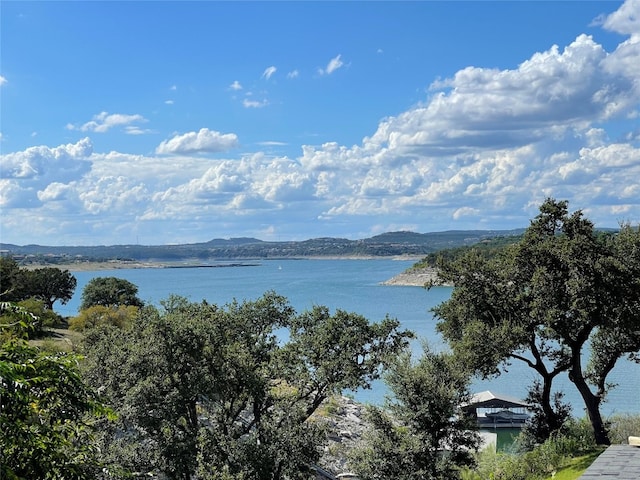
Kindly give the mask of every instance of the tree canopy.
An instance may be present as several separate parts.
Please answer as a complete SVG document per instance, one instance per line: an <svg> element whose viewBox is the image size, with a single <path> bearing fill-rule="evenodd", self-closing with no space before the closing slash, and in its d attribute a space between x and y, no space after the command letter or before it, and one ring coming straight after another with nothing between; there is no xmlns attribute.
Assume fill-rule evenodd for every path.
<svg viewBox="0 0 640 480"><path fill-rule="evenodd" d="M108 307L127 306L132 306L139 307L143 306L143 301L137 297L138 287L130 281L115 277L97 277L90 280L83 289L80 310L99 305Z"/></svg>
<svg viewBox="0 0 640 480"><path fill-rule="evenodd" d="M459 478L459 468L474 464L473 453L479 446L479 437L475 431L475 421L464 414L461 407L472 398L468 390L470 379L468 371L457 364L457 360L452 354L432 352L425 344L424 352L418 361L414 362L409 353L402 354L393 362L385 378L392 395L387 401L386 410L376 407L369 407L368 413L372 428L350 457L354 469L362 480L385 480L391 478L401 480L447 480Z"/></svg>
<svg viewBox="0 0 640 480"><path fill-rule="evenodd" d="M64 270L54 267L47 267L30 270L22 267L12 258L0 257L0 293L3 300L16 302L25 300L29 298L35 298L43 301L46 308L52 310L56 301L66 304L72 297L77 284L76 278L68 270Z"/></svg>
<svg viewBox="0 0 640 480"><path fill-rule="evenodd" d="M73 296L77 283L76 278L67 270L63 270L53 267L45 267L32 270L28 270L24 271L25 278L22 283L26 286L26 295L42 300L48 309L52 310L55 302L59 300L62 304L66 304Z"/></svg>
<svg viewBox="0 0 640 480"><path fill-rule="evenodd" d="M4 301L19 301L25 299L22 295L21 269L16 260L11 257L0 256L0 297Z"/></svg>
<svg viewBox="0 0 640 480"><path fill-rule="evenodd" d="M119 420L103 438L103 450L110 460L138 472L162 472L170 478L187 479L197 472L199 478L252 478L257 479L308 478L311 464L317 461L324 436L321 423L308 420L325 398L346 388L366 387L381 374L381 367L406 346L410 333L398 331L398 321L387 318L373 325L359 315L338 310L333 314L323 307L298 315L283 297L270 292L255 301L233 302L222 307L206 303L192 303L181 297L171 297L162 303L162 308L144 307L130 328L121 329L105 326L86 330L87 380L100 390L119 414Z"/></svg>
<svg viewBox="0 0 640 480"><path fill-rule="evenodd" d="M75 480L96 478L98 470L97 450L94 442L91 417L95 418L104 415L108 412L84 384L78 370L78 356L73 354L45 352L30 346L23 340L14 338L4 343L0 349L0 442L0 478L19 479L25 478L54 479L66 478Z"/></svg>
<svg viewBox="0 0 640 480"><path fill-rule="evenodd" d="M501 255L487 259L472 251L453 261L440 263L440 279L455 285L451 298L435 308L439 330L464 361L483 376L497 374L512 361L523 361L541 376L541 389L535 396L540 399L550 431L559 428L562 415L553 407L552 382L558 375L566 373L582 397L598 443L609 444L609 439L599 408L607 393L607 376L620 358L627 355L635 359L640 348L640 229L624 224L618 233L603 233L596 231L593 224L578 211L569 214L567 202L547 199L519 242L505 249ZM589 341L591 345L590 363L584 365L582 359Z"/></svg>
<svg viewBox="0 0 640 480"><path fill-rule="evenodd" d="M126 328L132 324L139 312L139 307L122 305L115 307L111 307L100 305L97 305L81 310L76 317L72 317L69 321L69 330L81 331L103 325L112 325L121 328Z"/></svg>

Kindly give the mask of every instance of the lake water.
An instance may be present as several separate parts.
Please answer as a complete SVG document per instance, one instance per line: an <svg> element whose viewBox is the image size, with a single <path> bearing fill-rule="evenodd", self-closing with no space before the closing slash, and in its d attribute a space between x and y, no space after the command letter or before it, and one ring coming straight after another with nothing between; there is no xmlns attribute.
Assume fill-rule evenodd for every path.
<svg viewBox="0 0 640 480"><path fill-rule="evenodd" d="M75 295L67 305L55 305L56 311L63 315L74 316L77 312L82 291L87 282L95 277L115 276L132 282L139 287L138 295L144 302L155 304L173 294L183 295L193 301L207 300L220 306L234 300L254 300L270 289L286 297L297 311L301 312L315 305L325 305L333 311L337 308L361 314L373 321L380 321L386 314L399 320L402 326L415 332L419 339L414 342L413 349L419 354L421 340L426 340L433 349L442 349L447 347L438 333L430 309L450 297L450 287L439 287L428 290L418 287L385 286L381 283L412 265L413 261L381 260L273 260L254 262L254 266L211 268L130 269L73 272L78 281ZM640 413L640 365L621 359L610 376L610 382L618 385L610 394L602 409L603 414L624 413ZM534 372L519 362L509 368L509 372L489 381L474 381L473 392L488 390L521 398L526 396L527 387L535 377ZM354 393L356 400L381 405L387 390L383 382L376 382L372 389ZM558 385L565 393L565 400L573 405L575 416L583 416L582 399L568 379L562 378Z"/></svg>

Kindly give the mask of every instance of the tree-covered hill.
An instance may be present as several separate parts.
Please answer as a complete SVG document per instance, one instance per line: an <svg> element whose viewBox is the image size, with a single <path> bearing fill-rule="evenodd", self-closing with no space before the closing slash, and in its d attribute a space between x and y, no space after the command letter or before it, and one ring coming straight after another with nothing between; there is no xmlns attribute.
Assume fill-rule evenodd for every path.
<svg viewBox="0 0 640 480"><path fill-rule="evenodd" d="M522 234L517 235L501 236L483 239L478 242L471 245L466 245L443 249L436 252L429 253L421 260L412 266L410 270L420 270L426 268L431 268L436 267L438 258L450 261L463 255L470 250L473 249L480 253L485 258L491 258L507 246L514 244L521 240Z"/></svg>
<svg viewBox="0 0 640 480"><path fill-rule="evenodd" d="M70 261L96 261L119 260L154 261L176 261L195 259L203 261L225 259L257 259L280 258L377 256L381 257L406 255L417 256L427 255L445 249L471 245L496 237L508 238L522 233L522 229L514 230L482 230L421 233L404 231L384 233L370 238L355 240L327 237L310 239L301 241L265 241L253 238L213 239L207 242L188 244L166 245L57 246L0 244L0 254L18 259L23 263L66 263Z"/></svg>

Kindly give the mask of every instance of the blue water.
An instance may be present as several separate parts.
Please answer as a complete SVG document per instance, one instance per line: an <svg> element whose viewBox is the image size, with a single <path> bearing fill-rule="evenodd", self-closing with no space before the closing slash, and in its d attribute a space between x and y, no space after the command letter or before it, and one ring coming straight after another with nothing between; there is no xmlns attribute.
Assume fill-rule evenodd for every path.
<svg viewBox="0 0 640 480"><path fill-rule="evenodd" d="M429 309L449 298L452 289L448 287L437 287L428 291L420 287L383 286L382 282L411 266L413 261L381 260L275 260L255 262L255 266L215 268L133 269L74 272L78 282L75 294L67 305L54 305L59 314L72 316L77 314L81 293L87 282L95 277L115 276L132 282L139 287L138 296L147 303L155 304L173 294L183 295L193 301L205 300L222 306L232 300L254 300L270 289L286 297L297 311L301 312L315 305L325 305L333 311L338 308L362 314L372 321L379 321L388 315L399 320L402 326L415 332L419 337L413 344L413 350L419 354L421 341L426 340L433 349L445 349L446 345L435 329L435 321ZM602 409L603 414L624 413L640 413L640 365L621 360L610 376L610 381L618 385L610 394ZM519 362L509 368L509 372L489 381L474 381L473 391L489 390L522 398L526 396L527 387L535 377L534 372ZM372 389L354 392L355 400L382 405L387 390L382 381L375 383ZM565 400L574 406L573 415L583 416L582 400L573 386L564 377L558 386L565 391Z"/></svg>

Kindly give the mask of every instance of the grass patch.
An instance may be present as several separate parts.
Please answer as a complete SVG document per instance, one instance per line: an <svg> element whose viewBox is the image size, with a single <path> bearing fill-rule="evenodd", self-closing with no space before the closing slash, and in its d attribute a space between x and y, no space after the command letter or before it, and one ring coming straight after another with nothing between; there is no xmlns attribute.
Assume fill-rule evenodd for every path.
<svg viewBox="0 0 640 480"><path fill-rule="evenodd" d="M558 469L558 470L553 477L548 477L549 480L577 480L604 450L599 449L586 455L573 458L563 467Z"/></svg>
<svg viewBox="0 0 640 480"><path fill-rule="evenodd" d="M39 347L45 350L62 351L72 351L82 338L82 334L78 332L72 331L67 328L46 328L40 338L29 340L30 345Z"/></svg>

